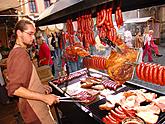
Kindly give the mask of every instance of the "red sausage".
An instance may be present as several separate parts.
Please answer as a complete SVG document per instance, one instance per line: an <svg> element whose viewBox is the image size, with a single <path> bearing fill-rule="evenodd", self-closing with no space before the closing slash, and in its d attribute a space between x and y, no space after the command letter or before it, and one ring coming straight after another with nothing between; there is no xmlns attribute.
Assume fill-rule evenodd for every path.
<svg viewBox="0 0 165 124"><path fill-rule="evenodd" d="M153 83L157 84L158 82L158 77L159 65L157 65L154 67L153 76Z"/></svg>
<svg viewBox="0 0 165 124"><path fill-rule="evenodd" d="M147 64L145 71L146 71L145 74L145 81L147 81L148 83L149 79L149 73L151 64Z"/></svg>
<svg viewBox="0 0 165 124"><path fill-rule="evenodd" d="M120 26L123 26L123 18L121 9L120 6L118 10L119 18Z"/></svg>
<svg viewBox="0 0 165 124"><path fill-rule="evenodd" d="M163 69L164 71L163 66L161 66L159 67L158 76L158 83L159 85L163 85Z"/></svg>
<svg viewBox="0 0 165 124"><path fill-rule="evenodd" d="M144 64L146 63L142 64L141 71L141 80L145 80L145 75L146 71L145 73L146 64Z"/></svg>
<svg viewBox="0 0 165 124"><path fill-rule="evenodd" d="M102 24L103 25L104 22L106 18L107 13L106 15L106 10L104 8L101 12L102 16L102 20L98 23L99 28Z"/></svg>
<svg viewBox="0 0 165 124"><path fill-rule="evenodd" d="M155 64L154 64L150 66L149 77L149 82L153 82L153 73Z"/></svg>

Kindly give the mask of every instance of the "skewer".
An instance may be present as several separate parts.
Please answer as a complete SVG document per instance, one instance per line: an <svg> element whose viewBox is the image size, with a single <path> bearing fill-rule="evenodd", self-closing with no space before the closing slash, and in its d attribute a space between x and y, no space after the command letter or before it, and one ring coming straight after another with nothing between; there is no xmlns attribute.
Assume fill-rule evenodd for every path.
<svg viewBox="0 0 165 124"><path fill-rule="evenodd" d="M135 66L139 65L139 63L135 62L125 62L125 64L129 64Z"/></svg>

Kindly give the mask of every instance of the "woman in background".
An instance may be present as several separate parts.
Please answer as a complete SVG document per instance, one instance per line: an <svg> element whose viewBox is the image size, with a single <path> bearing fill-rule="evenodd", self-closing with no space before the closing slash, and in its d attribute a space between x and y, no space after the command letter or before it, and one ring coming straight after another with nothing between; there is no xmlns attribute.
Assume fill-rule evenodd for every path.
<svg viewBox="0 0 165 124"><path fill-rule="evenodd" d="M148 55L148 60L149 62L153 62L151 50L150 44L151 40L151 37L149 35L149 30L150 29L146 28L143 35L144 43L144 50L142 58L142 61L144 61L144 58L147 53Z"/></svg>
<svg viewBox="0 0 165 124"><path fill-rule="evenodd" d="M143 40L142 35L141 37L141 33L139 30L136 34L135 39L135 48L139 50L139 57L138 61L139 63L142 62L143 51L143 47L142 49L144 43Z"/></svg>

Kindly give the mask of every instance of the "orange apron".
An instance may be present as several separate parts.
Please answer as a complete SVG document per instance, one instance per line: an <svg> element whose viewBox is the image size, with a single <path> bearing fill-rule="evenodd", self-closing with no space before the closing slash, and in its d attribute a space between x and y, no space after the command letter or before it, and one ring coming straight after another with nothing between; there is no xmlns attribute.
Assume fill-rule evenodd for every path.
<svg viewBox="0 0 165 124"><path fill-rule="evenodd" d="M30 106L35 113L39 120L40 120L41 124L57 124L57 123L53 118L52 113L51 115L50 109L48 105L41 101L33 100L28 100L23 98L19 98L19 109L21 109L21 104L25 102L25 101L29 103ZM34 66L33 64L33 66L32 73L30 81L28 88L30 90L35 92L35 91L43 94L45 93L44 90L45 92L43 85L42 83L41 85L41 82L39 78L36 70Z"/></svg>

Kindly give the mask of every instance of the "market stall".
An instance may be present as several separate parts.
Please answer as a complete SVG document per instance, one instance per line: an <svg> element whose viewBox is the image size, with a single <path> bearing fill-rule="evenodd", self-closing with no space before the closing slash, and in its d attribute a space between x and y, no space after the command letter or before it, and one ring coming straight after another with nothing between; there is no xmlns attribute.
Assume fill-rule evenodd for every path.
<svg viewBox="0 0 165 124"><path fill-rule="evenodd" d="M113 0L106 1L102 0L98 1L69 1L73 4L67 7L65 3L63 7L55 9L59 3L62 5L63 0L61 0L49 8L45 13L49 12L47 16L40 17L36 24L39 26L49 24L65 22L65 31L61 33L65 44L68 43L63 53L64 65L69 61L77 61L79 56L83 58L83 63L84 69L70 73L67 71L66 75L61 75L56 79L49 82L49 84L53 87L54 93L61 96L60 103L58 106L61 111L66 115L73 124L82 123L92 123L121 124L129 118L132 122L135 118L142 123L156 123L161 124L165 121L164 104L165 69L163 65L148 63L137 63L138 57L138 51L127 46L124 42L117 34L116 29L121 27L124 24L122 16L122 12L134 9L147 7L148 6L165 4L163 1L153 1L155 0L147 1L143 0L133 1L121 0L111 1ZM104 46L108 45L111 49L110 56L92 55L90 51L92 46L96 45L95 36L95 32ZM147 83L138 84L132 80L136 76L141 83L143 81ZM115 16L115 24L113 24L112 17L113 12ZM75 20L77 23L77 27L75 31L73 23ZM75 37L80 41L76 43ZM92 68L100 71L92 70L89 68ZM93 17L97 17L94 20ZM103 71L107 73L99 72ZM156 111L152 109L154 107Z"/></svg>

